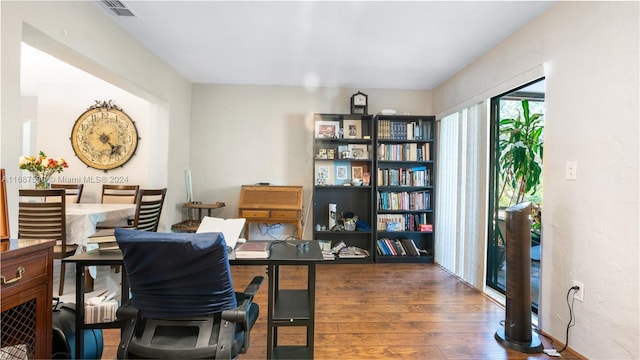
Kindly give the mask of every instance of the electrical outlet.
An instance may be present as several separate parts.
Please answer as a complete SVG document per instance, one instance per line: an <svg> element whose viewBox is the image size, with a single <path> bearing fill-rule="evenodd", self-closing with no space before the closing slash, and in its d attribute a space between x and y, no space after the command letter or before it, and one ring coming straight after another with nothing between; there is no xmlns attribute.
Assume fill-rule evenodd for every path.
<svg viewBox="0 0 640 360"><path fill-rule="evenodd" d="M576 180L577 178L577 161L566 161L565 168L565 180Z"/></svg>
<svg viewBox="0 0 640 360"><path fill-rule="evenodd" d="M573 298L579 301L584 301L584 293L585 291L584 284L581 282L574 280L572 286L576 286L580 288L578 290L574 292Z"/></svg>

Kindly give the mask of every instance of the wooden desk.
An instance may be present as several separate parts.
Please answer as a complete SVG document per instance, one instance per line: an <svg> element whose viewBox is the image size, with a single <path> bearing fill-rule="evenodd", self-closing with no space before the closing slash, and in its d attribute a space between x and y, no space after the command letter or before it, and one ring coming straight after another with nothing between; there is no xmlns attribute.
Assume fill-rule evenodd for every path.
<svg viewBox="0 0 640 360"><path fill-rule="evenodd" d="M53 284L53 248L56 240L13 240L3 241L0 256L2 278L1 283L1 297L2 327L1 336L2 358L13 358L46 359L52 356L52 306Z"/></svg>
<svg viewBox="0 0 640 360"><path fill-rule="evenodd" d="M303 190L303 186L276 186L242 185L241 190L239 204L239 217L247 219L244 231L244 237L248 239L249 229L250 223L290 223L296 225L298 238L302 237L302 212Z"/></svg>

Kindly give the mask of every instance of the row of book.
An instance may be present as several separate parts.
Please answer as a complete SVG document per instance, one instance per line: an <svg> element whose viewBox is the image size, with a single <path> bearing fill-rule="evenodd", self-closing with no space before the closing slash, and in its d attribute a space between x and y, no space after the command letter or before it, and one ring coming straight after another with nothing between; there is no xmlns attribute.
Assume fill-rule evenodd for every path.
<svg viewBox="0 0 640 360"><path fill-rule="evenodd" d="M385 192L377 191L377 210L427 210L431 209L431 195L430 191L399 192Z"/></svg>
<svg viewBox="0 0 640 360"><path fill-rule="evenodd" d="M386 120L378 120L378 139L404 140L428 140L432 138L432 122L420 119L418 121L410 122Z"/></svg>
<svg viewBox="0 0 640 360"><path fill-rule="evenodd" d="M431 185L431 170L426 168L425 166L406 168L377 168L377 186L412 186L423 187Z"/></svg>
<svg viewBox="0 0 640 360"><path fill-rule="evenodd" d="M433 231L433 224L428 224L427 213L406 213L404 214L378 214L376 220L376 229L379 231L414 231L429 232Z"/></svg>
<svg viewBox="0 0 640 360"><path fill-rule="evenodd" d="M430 161L430 145L427 143L407 143L403 144L378 144L377 149L377 159L383 161Z"/></svg>
<svg viewBox="0 0 640 360"><path fill-rule="evenodd" d="M419 256L425 251L418 248L415 243L414 240L409 238L391 239L385 237L377 240L377 251L378 255L387 256Z"/></svg>

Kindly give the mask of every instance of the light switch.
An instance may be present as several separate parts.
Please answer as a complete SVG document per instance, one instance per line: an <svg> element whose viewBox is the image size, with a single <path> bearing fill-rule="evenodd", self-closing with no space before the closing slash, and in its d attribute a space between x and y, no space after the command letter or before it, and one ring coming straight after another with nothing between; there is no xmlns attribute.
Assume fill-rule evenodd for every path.
<svg viewBox="0 0 640 360"><path fill-rule="evenodd" d="M576 180L577 178L577 162L575 161L566 161L565 170L565 180Z"/></svg>

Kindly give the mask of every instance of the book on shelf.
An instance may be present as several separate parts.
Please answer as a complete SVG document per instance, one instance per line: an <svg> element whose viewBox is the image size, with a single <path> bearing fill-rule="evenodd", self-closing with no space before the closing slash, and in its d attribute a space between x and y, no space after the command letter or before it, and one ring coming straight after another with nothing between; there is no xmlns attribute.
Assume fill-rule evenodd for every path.
<svg viewBox="0 0 640 360"><path fill-rule="evenodd" d="M271 241L262 241L257 240L253 241L249 241L242 243L238 244L235 248L235 258L239 259L268 258L270 254L270 249Z"/></svg>
<svg viewBox="0 0 640 360"><path fill-rule="evenodd" d="M338 254L338 257L343 258L364 258L369 257L369 252L366 250L358 247L352 246L347 246L340 250Z"/></svg>
<svg viewBox="0 0 640 360"><path fill-rule="evenodd" d="M335 260L335 254L333 253L330 240L317 240L320 248L323 255L323 259L326 260Z"/></svg>
<svg viewBox="0 0 640 360"><path fill-rule="evenodd" d="M385 256L420 256L421 253L427 253L427 252L418 248L415 243L413 239L407 238L392 239L386 238L381 238L377 240L377 250L378 254Z"/></svg>

